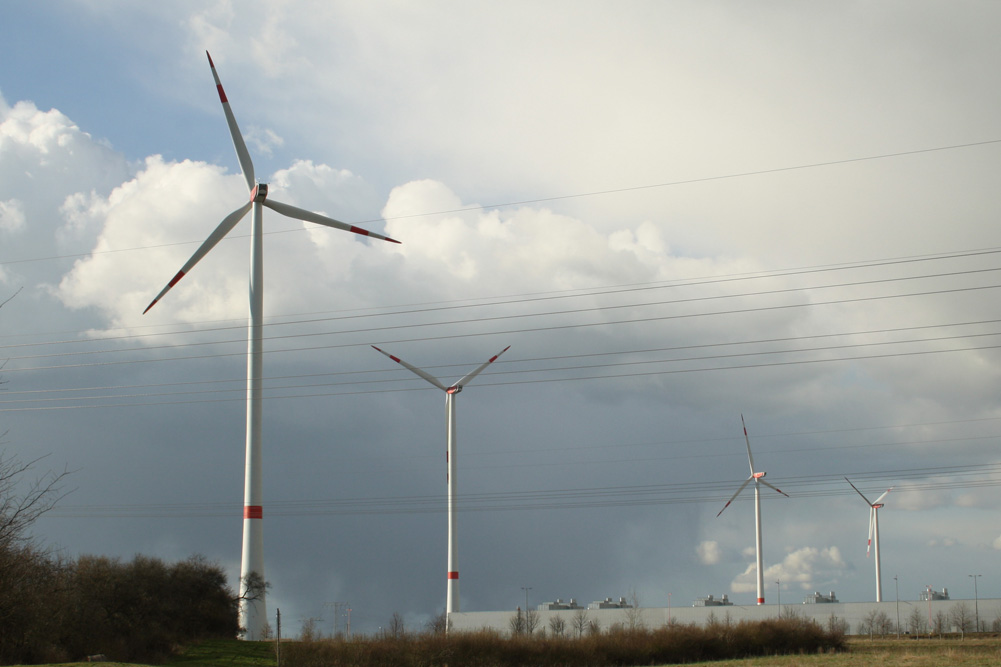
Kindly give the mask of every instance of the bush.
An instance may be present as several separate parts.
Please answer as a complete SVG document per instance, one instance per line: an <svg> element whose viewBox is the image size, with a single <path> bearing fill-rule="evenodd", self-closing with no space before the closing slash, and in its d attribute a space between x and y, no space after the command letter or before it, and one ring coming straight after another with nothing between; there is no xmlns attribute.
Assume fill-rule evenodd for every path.
<svg viewBox="0 0 1001 667"><path fill-rule="evenodd" d="M625 627L579 638L530 635L501 636L497 631L455 632L448 635L436 634L407 635L401 639L337 639L291 642L282 645L283 667L325 667L332 665L375 667L458 665L473 667L513 667L522 665L600 667L694 662L780 654L825 652L844 649L844 639L838 632L829 633L814 622L798 618L734 623L727 620L705 628L677 624L653 630Z"/></svg>
<svg viewBox="0 0 1001 667"><path fill-rule="evenodd" d="M103 654L116 661L153 662L164 660L178 647L202 638L235 638L238 630L238 605L221 569L199 557L169 565L157 559L139 556L127 563L104 557L83 556L74 562L57 561L29 546L0 546L0 664L28 664L78 660L90 655Z"/></svg>

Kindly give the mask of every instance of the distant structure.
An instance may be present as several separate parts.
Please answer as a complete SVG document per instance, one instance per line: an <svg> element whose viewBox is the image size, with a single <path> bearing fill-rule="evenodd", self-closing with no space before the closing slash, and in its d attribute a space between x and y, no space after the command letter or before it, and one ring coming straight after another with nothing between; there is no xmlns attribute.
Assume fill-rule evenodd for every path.
<svg viewBox="0 0 1001 667"><path fill-rule="evenodd" d="M602 601L595 601L589 604L587 608L592 610L603 609L629 609L633 608L633 605L629 604L623 596L619 598L618 602L613 601L610 597Z"/></svg>
<svg viewBox="0 0 1001 667"><path fill-rule="evenodd" d="M564 602L561 598L553 602L544 603L537 606L538 611L574 610L584 608L579 605L575 599L571 598L568 602Z"/></svg>
<svg viewBox="0 0 1001 667"><path fill-rule="evenodd" d="M927 589L921 592L920 601L950 600L950 597L947 588L942 589L941 593L934 590L929 586Z"/></svg>
<svg viewBox="0 0 1001 667"><path fill-rule="evenodd" d="M480 373L511 347L506 347L452 385L447 386L438 379L421 369L373 345L373 349L381 353L446 393L446 457L447 534L447 580L445 614L446 618L446 633L449 626L448 620L453 612L460 612L459 579L457 548L457 459L456 455L457 439L455 407L457 394Z"/></svg>
<svg viewBox="0 0 1001 667"><path fill-rule="evenodd" d="M717 515L717 519L739 494L747 487L750 482L754 482L755 539L756 543L756 575L757 605L764 605L764 573L762 549L762 538L760 500L760 485L763 484L784 496L789 497L786 493L764 480L766 473L762 471L755 471L748 435L743 415L741 415L742 426L744 432L750 471L750 475L731 497Z"/></svg>
<svg viewBox="0 0 1001 667"><path fill-rule="evenodd" d="M709 594L706 598L701 598L694 601L692 607L705 607L728 606L732 606L733 604L728 598L727 594L723 594L719 599L715 599L713 595Z"/></svg>
<svg viewBox="0 0 1001 667"><path fill-rule="evenodd" d="M828 597L817 592L807 596L804 600L803 604L825 604L838 603L839 601L836 597L835 592L831 591Z"/></svg>
<svg viewBox="0 0 1001 667"><path fill-rule="evenodd" d="M876 586L876 601L882 603L881 569L879 535L878 514L878 510L884 507L883 500L893 487L885 491L877 498L875 502L870 501L860 490L845 477L845 479L862 498L870 508L869 533L867 551L867 558L870 546L874 547L875 560Z"/></svg>

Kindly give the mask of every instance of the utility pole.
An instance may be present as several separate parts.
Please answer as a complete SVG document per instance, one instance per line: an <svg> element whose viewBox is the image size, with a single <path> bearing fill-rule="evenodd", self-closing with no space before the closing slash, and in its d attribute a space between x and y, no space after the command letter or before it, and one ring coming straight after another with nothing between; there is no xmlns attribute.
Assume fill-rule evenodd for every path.
<svg viewBox="0 0 1001 667"><path fill-rule="evenodd" d="M896 618L897 638L898 640L900 637L900 627L899 604L899 597L898 580L898 576L894 574L895 590Z"/></svg>
<svg viewBox="0 0 1001 667"><path fill-rule="evenodd" d="M281 617L280 608L276 609L277 614L276 619L277 630L276 635L276 664L280 667L281 665Z"/></svg>
<svg viewBox="0 0 1001 667"><path fill-rule="evenodd" d="M970 574L967 576L973 578L974 582L975 590L976 630L979 634L980 631L979 614L978 594L977 589L977 578L983 575L977 574Z"/></svg>
<svg viewBox="0 0 1001 667"><path fill-rule="evenodd" d="M525 591L525 597L526 601L525 606L525 611L526 615L528 613L529 605L529 599L528 592L533 589L531 588L533 587L522 587L522 590Z"/></svg>
<svg viewBox="0 0 1001 667"><path fill-rule="evenodd" d="M780 619L782 615L781 595L780 580L776 580L777 590L778 615Z"/></svg>

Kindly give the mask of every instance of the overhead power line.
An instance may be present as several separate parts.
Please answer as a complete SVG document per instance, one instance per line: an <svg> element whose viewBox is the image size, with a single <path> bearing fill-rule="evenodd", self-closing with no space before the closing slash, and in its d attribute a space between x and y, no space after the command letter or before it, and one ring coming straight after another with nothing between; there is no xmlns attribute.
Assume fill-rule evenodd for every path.
<svg viewBox="0 0 1001 667"><path fill-rule="evenodd" d="M357 225L371 224L383 221L453 214L488 209L499 209L541 203L667 188L693 184L727 180L858 163L949 151L999 144L1001 139L982 141L839 159L726 174L599 190L482 205L473 205L464 207L347 222ZM201 243L201 241L191 241L149 246L143 246L43 257L0 260L0 266L26 263L72 259L94 255L136 251ZM301 228L264 232L268 235L303 232ZM245 238L249 235L230 235L228 239Z"/></svg>
<svg viewBox="0 0 1001 667"><path fill-rule="evenodd" d="M586 509L656 505L723 503L731 490L729 482L704 480L663 484L469 493L463 494L458 510L462 512L536 511L562 509ZM847 475L865 485L896 485L899 491L958 490L1001 486L1001 463L979 465L855 472L848 471L782 479L782 485L794 500L851 496L854 492L843 483ZM388 496L269 501L269 516L317 516L445 513L446 505L444 495ZM45 515L51 518L192 518L230 517L243 511L239 503L189 503L58 506Z"/></svg>

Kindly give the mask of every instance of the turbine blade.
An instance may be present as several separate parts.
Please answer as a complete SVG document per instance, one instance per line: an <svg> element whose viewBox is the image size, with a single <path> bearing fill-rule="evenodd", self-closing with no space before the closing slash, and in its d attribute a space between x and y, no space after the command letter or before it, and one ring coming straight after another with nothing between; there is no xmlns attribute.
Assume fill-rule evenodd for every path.
<svg viewBox="0 0 1001 667"><path fill-rule="evenodd" d="M462 387L467 384L489 365L510 348L510 345L509 345L473 371L468 374L458 381L454 386Z"/></svg>
<svg viewBox="0 0 1001 667"><path fill-rule="evenodd" d="M326 226L394 243L401 243L399 241L359 227L338 221L320 214L270 199L265 199L262 204L285 216Z"/></svg>
<svg viewBox="0 0 1001 667"><path fill-rule="evenodd" d="M789 495L769 483L762 478L759 478L759 482L765 485L783 495L787 497L791 497Z"/></svg>
<svg viewBox="0 0 1001 667"><path fill-rule="evenodd" d="M882 494L874 501L873 505L879 505L890 491L891 491L893 487L891 487L888 489Z"/></svg>
<svg viewBox="0 0 1001 667"><path fill-rule="evenodd" d="M747 449L750 471L752 475L752 477L755 472L751 450L749 443L749 439L747 431L745 422L742 414L741 415L742 423Z"/></svg>
<svg viewBox="0 0 1001 667"><path fill-rule="evenodd" d="M248 202L225 217L223 220L178 272L146 308L143 313L147 312L217 244L242 219L251 208L253 203Z"/></svg>
<svg viewBox="0 0 1001 667"><path fill-rule="evenodd" d="M754 478L752 476L747 479L738 489L731 497L717 515L717 519L732 502L747 486Z"/></svg>
<svg viewBox="0 0 1001 667"><path fill-rule="evenodd" d="M213 62L209 53L206 51L211 69L229 128L240 165L249 190L253 190L255 186L255 177L253 164L247 148L234 116Z"/></svg>
<svg viewBox="0 0 1001 667"><path fill-rule="evenodd" d="M845 477L846 480L852 487L863 499L871 508L874 503L871 503L853 483L851 483L849 479Z"/></svg>
<svg viewBox="0 0 1001 667"><path fill-rule="evenodd" d="M449 389L436 378L428 373L373 345L372 346L373 348L391 359L445 392Z"/></svg>

